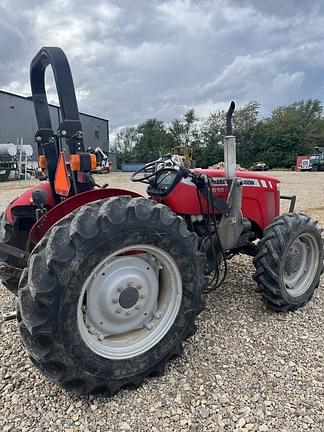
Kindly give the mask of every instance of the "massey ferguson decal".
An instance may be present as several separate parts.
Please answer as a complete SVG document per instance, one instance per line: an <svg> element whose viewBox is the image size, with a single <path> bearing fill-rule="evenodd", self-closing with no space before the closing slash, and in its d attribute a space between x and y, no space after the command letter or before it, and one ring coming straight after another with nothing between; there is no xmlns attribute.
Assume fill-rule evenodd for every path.
<svg viewBox="0 0 324 432"><path fill-rule="evenodd" d="M243 186L263 188L269 188L273 189L273 185L270 180L261 180L250 178L240 178L243 182ZM222 192L226 191L225 190L224 188L228 186L226 179L223 177L213 177L211 179L212 181L212 185L213 191ZM187 185L194 186L194 184L192 183L190 178L186 178L181 180L182 183L186 183Z"/></svg>
<svg viewBox="0 0 324 432"><path fill-rule="evenodd" d="M256 179L242 178L243 184L243 186L257 187L261 187L259 181ZM227 182L225 178L223 178L213 177L212 180L213 186L227 186ZM267 187L267 185L265 181L263 180L260 181L265 183L261 185L264 187Z"/></svg>

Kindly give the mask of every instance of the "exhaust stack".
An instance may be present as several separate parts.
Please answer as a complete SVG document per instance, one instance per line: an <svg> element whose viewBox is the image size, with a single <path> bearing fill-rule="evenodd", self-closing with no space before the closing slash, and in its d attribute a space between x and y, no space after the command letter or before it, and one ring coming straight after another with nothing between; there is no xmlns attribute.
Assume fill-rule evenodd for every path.
<svg viewBox="0 0 324 432"><path fill-rule="evenodd" d="M224 139L224 156L225 176L226 180L234 180L236 173L236 140L233 134L232 120L232 116L235 109L235 105L234 101L232 101L229 108L228 112L226 114L226 135Z"/></svg>

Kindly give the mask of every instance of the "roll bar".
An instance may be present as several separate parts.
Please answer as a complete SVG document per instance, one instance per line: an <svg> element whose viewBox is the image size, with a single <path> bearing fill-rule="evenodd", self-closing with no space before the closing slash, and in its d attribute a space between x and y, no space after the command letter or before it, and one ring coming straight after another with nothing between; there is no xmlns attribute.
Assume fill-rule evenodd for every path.
<svg viewBox="0 0 324 432"><path fill-rule="evenodd" d="M58 138L64 139L69 150L70 155L79 154L88 162L87 154L85 153L82 129L71 70L67 59L62 49L57 47L43 47L32 60L30 68L30 77L32 96L37 121L38 129L35 135L35 141L37 142L39 155L45 155L48 177L53 189L55 180L55 175L61 150ZM61 112L61 116L62 120L57 131L54 132L51 120L45 85L45 74L46 68L50 65L53 71ZM80 183L77 174L72 175L75 193L91 188L91 183L87 180Z"/></svg>
<svg viewBox="0 0 324 432"><path fill-rule="evenodd" d="M43 47L36 55L31 63L30 72L30 77L32 94L39 131L36 135L36 141L46 142L49 137L54 135L50 117L45 85L45 71L47 66L51 65L54 76L61 109L62 119L58 132L59 136L67 140L71 154L84 151L82 136L82 130L72 76L68 61L62 49L57 47Z"/></svg>

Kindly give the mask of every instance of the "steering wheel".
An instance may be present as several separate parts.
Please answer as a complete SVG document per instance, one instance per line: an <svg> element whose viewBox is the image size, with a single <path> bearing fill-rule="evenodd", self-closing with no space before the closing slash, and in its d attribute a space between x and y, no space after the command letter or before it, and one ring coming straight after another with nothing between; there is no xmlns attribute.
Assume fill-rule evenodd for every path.
<svg viewBox="0 0 324 432"><path fill-rule="evenodd" d="M150 184L150 179L156 176L160 173L162 172L171 171L175 170L174 165L175 167L175 163L170 159L166 161L160 159L157 160L149 163L132 174L131 179L131 181L136 182L140 182L148 184ZM171 166L166 164L166 162L170 163L171 161ZM159 168L158 167L159 165L163 165Z"/></svg>

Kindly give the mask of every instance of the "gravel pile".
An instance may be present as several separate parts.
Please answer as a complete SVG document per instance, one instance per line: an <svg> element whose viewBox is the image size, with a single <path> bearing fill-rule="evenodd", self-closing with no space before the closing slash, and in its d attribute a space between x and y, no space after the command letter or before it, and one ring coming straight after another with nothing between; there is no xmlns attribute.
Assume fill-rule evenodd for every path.
<svg viewBox="0 0 324 432"><path fill-rule="evenodd" d="M221 288L207 297L207 309L199 316L197 333L185 345L182 357L170 362L163 377L149 379L136 391L124 390L111 399L96 397L78 397L65 392L42 376L31 364L25 354L19 338L15 321L3 323L0 332L0 431L153 431L220 431L263 431L294 432L307 431L324 432L324 355L323 351L324 339L324 279L311 302L298 312L279 315L269 311L262 303L252 280L253 267L248 257L236 257L230 262L227 280ZM1 312L8 312L14 309L14 297L0 285ZM324 225L324 208L314 204L315 210L309 212ZM10 198L16 195L17 191L13 191Z"/></svg>

